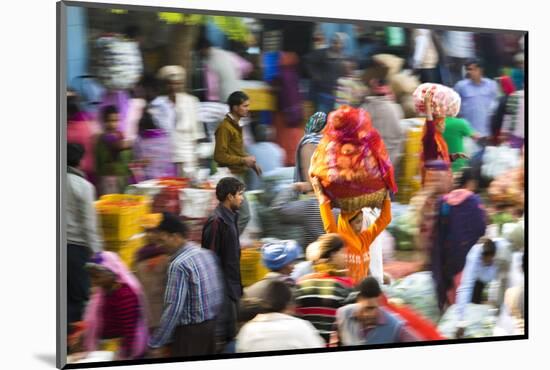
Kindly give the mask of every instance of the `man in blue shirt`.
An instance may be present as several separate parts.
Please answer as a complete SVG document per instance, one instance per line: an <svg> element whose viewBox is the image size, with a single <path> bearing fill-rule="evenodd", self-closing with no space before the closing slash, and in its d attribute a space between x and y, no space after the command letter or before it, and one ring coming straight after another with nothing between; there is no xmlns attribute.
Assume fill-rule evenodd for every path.
<svg viewBox="0 0 550 370"><path fill-rule="evenodd" d="M475 131L479 133L482 138L490 135L490 119L497 95L497 85L495 81L483 77L483 69L479 61L474 59L470 59L464 64L466 69L466 78L458 82L454 88L460 96L462 100L461 102L460 117L464 118L471 124Z"/></svg>
<svg viewBox="0 0 550 370"><path fill-rule="evenodd" d="M164 305L164 309L158 329L149 340L150 356L155 357L161 357L161 352L160 348L171 342L171 355L176 357L214 354L216 349L215 331L217 318L223 303L223 286L222 275L218 260L213 252L187 243L187 227L175 216L164 212L163 218L157 229L161 245L172 254L171 263L168 269Z"/></svg>
<svg viewBox="0 0 550 370"><path fill-rule="evenodd" d="M468 253L459 288L457 290L456 302L459 321L456 334L457 338L463 337L467 324L464 320L467 303L482 304L482 294L486 285L498 279L504 267L496 258L497 254L502 255L507 246L507 241L503 239L486 239L483 243L474 245Z"/></svg>

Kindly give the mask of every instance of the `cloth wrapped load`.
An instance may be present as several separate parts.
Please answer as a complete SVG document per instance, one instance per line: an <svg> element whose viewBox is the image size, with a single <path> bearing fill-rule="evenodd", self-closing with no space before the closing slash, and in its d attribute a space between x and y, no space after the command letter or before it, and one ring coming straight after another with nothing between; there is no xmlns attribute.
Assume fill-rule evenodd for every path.
<svg viewBox="0 0 550 370"><path fill-rule="evenodd" d="M432 90L432 111L434 116L443 117L454 117L460 112L461 99L459 95L452 89L443 85L431 83L424 83L417 87L413 94L414 103L417 113L422 114L426 114L425 97L428 92Z"/></svg>
<svg viewBox="0 0 550 370"><path fill-rule="evenodd" d="M380 208L388 190L398 192L394 177L394 169L380 134L372 125L370 115L365 110L342 106L337 110L330 113L325 127L322 132L323 136L312 157L310 169L310 177L318 177L326 194L331 200L333 206L347 212L355 211L365 207Z"/></svg>
<svg viewBox="0 0 550 370"><path fill-rule="evenodd" d="M107 34L98 38L93 45L93 65L95 73L103 85L110 90L126 90L132 88L139 80L143 71L143 64L142 59L137 42L128 40L122 36L117 34Z"/></svg>

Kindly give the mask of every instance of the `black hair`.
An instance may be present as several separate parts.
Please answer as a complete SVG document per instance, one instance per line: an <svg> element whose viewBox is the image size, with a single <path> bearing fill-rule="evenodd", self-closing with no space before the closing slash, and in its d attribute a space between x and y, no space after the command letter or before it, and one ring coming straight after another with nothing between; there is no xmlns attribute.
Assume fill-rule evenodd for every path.
<svg viewBox="0 0 550 370"><path fill-rule="evenodd" d="M475 173L473 169L469 167L464 167L458 183L459 188L463 188L469 181L477 180L476 179Z"/></svg>
<svg viewBox="0 0 550 370"><path fill-rule="evenodd" d="M239 192L245 189L245 185L237 179L232 177L226 177L221 179L218 183L216 187L216 197L220 202L224 202L227 198L229 194L235 195Z"/></svg>
<svg viewBox="0 0 550 370"><path fill-rule="evenodd" d="M496 252L496 245L494 241L488 238L484 240L482 248L482 255L485 256L495 256Z"/></svg>
<svg viewBox="0 0 550 370"><path fill-rule="evenodd" d="M292 292L287 283L278 280L274 280L269 283L264 292L262 298L262 305L266 313L267 312L281 312L285 310L289 305L292 301L293 297Z"/></svg>
<svg viewBox="0 0 550 370"><path fill-rule="evenodd" d="M355 219L361 215L362 217L362 211L360 211L356 213L353 217L349 219L349 222L353 222Z"/></svg>
<svg viewBox="0 0 550 370"><path fill-rule="evenodd" d="M257 123L253 125L253 134L255 142L263 142L268 141L267 134L267 126L259 123Z"/></svg>
<svg viewBox="0 0 550 370"><path fill-rule="evenodd" d="M229 106L230 112L234 106L238 106L242 104L249 99L248 95L241 91L236 91L232 93L231 93L228 98L227 103Z"/></svg>
<svg viewBox="0 0 550 370"><path fill-rule="evenodd" d="M117 107L113 105L108 105L110 106L106 106L102 111L102 118L104 123L106 122L109 115L119 113L118 109Z"/></svg>
<svg viewBox="0 0 550 370"><path fill-rule="evenodd" d="M196 50L201 50L206 49L212 46L212 45L206 36L201 36L197 41L196 46Z"/></svg>
<svg viewBox="0 0 550 370"><path fill-rule="evenodd" d="M240 300L238 310L238 322L245 323L253 319L256 315L262 313L266 313L261 299L257 298L244 298Z"/></svg>
<svg viewBox="0 0 550 370"><path fill-rule="evenodd" d="M147 130L156 129L157 127L155 124L153 117L149 112L145 111L144 112L139 122L139 134L141 135Z"/></svg>
<svg viewBox="0 0 550 370"><path fill-rule="evenodd" d="M180 234L183 238L187 238L188 233L188 229L187 225L180 220L176 215L167 212L163 212L163 215L161 223L158 226L156 230L162 232L166 232L170 234Z"/></svg>
<svg viewBox="0 0 550 370"><path fill-rule="evenodd" d="M138 84L143 90L142 94L144 94L144 98L146 102L150 102L158 96L160 88L160 83L154 75L150 73L145 73L142 78Z"/></svg>
<svg viewBox="0 0 550 370"><path fill-rule="evenodd" d="M330 234L326 234L322 235L319 239L321 252L320 257L322 259L330 259L333 254L337 252L344 247L344 241L338 234L332 233Z"/></svg>
<svg viewBox="0 0 550 370"><path fill-rule="evenodd" d="M85 151L84 147L80 144L74 143L68 143L67 146L67 165L71 167L78 167L84 155Z"/></svg>
<svg viewBox="0 0 550 370"><path fill-rule="evenodd" d="M483 65L481 60L477 58L468 58L464 63L464 67L466 67L466 68L471 65L475 65L480 68L483 68Z"/></svg>
<svg viewBox="0 0 550 370"><path fill-rule="evenodd" d="M380 286L378 282L374 277L371 276L364 279L359 285L359 291L357 297L366 299L379 297L382 293Z"/></svg>
<svg viewBox="0 0 550 370"><path fill-rule="evenodd" d="M141 34L141 30L139 26L134 24L135 25L130 25L124 28L124 35L129 38L132 39L134 39L140 36Z"/></svg>
<svg viewBox="0 0 550 370"><path fill-rule="evenodd" d="M76 95L72 95L67 97L67 119L71 119L74 115L81 111L79 106L80 102L80 98Z"/></svg>

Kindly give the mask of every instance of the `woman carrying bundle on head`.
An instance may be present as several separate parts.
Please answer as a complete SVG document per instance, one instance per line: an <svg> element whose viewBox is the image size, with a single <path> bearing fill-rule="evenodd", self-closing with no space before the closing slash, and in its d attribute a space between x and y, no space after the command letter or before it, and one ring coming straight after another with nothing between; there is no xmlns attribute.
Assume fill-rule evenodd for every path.
<svg viewBox="0 0 550 370"><path fill-rule="evenodd" d="M369 114L363 110L344 106L330 114L323 138L313 156L310 172L312 184L319 201L321 215L326 233L338 233L345 242L347 257L348 276L358 283L368 275L370 259L370 245L391 221L391 203L387 190L396 191L392 165L382 139L376 129L372 127ZM380 208L381 212L377 220L365 230L363 230L363 207ZM341 212L336 222L330 207L340 208Z"/></svg>

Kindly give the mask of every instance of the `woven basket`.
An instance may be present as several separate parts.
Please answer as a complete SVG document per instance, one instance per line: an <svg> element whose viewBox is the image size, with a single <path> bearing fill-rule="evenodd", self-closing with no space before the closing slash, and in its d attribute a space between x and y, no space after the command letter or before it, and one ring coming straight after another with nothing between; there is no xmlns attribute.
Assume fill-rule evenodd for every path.
<svg viewBox="0 0 550 370"><path fill-rule="evenodd" d="M372 193L354 197L345 198L341 198L337 199L332 202L334 208L339 208L345 212L351 212L359 210L365 207L376 208L381 208L384 200L387 194L387 189L382 189L373 193Z"/></svg>

